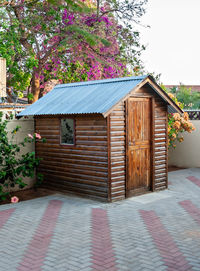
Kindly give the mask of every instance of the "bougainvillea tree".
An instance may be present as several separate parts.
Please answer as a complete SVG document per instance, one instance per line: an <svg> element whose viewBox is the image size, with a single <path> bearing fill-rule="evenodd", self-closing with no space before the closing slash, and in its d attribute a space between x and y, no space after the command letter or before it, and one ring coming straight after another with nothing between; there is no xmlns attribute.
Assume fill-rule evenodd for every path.
<svg viewBox="0 0 200 271"><path fill-rule="evenodd" d="M69 82L89 80L117 77L126 75L133 71L138 74L140 65L140 53L143 48L139 43L139 33L135 31L130 23L130 19L135 21L143 15L144 11L143 5L147 0L121 1L94 1L90 0L74 1L68 0L64 1L30 0L11 0L13 1L0 0L0 56L7 58L8 72L8 76L7 80L8 88L8 93L10 93L12 88L22 94L23 91L28 89L29 95L29 100L36 101L46 90L50 82Z"/></svg>

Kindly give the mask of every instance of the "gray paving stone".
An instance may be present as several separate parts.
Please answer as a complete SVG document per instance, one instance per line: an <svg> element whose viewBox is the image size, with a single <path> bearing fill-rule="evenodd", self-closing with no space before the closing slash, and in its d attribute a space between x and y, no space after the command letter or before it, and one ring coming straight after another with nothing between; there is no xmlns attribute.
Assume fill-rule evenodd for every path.
<svg viewBox="0 0 200 271"><path fill-rule="evenodd" d="M180 201L189 200L200 210L200 187L191 182L186 177L193 176L200 179L200 169L186 169L169 173L169 180L172 184L168 190L152 193L110 204L84 199L77 197L58 194L19 203L15 205L8 204L0 206L0 211L15 207L15 211L11 216L6 223L0 230L0 271L15 271L22 260L39 225L50 200L58 200L63 202L50 242L46 251L41 270L46 271L92 271L92 252L93 248L92 239L92 225L91 214L93 208L101 208L107 211L110 234L116 269L120 271L162 271L169 270L161 254L161 250L153 238L151 233L141 217L140 210L151 211L155 212L161 223L186 261L191 266L190 270L200 271L200 225L191 216L179 203ZM42 233L44 237L49 234L48 229ZM168 246L161 248L167 253ZM35 270L30 267L26 270ZM181 260L177 257L177 261Z"/></svg>

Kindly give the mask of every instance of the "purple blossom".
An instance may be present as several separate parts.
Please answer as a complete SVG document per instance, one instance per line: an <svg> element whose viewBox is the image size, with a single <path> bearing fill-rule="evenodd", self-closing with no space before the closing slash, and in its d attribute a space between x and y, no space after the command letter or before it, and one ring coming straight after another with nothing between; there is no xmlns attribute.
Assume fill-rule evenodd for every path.
<svg viewBox="0 0 200 271"><path fill-rule="evenodd" d="M64 24L67 25L72 25L74 22L74 15L70 13L66 8L63 13L62 19Z"/></svg>

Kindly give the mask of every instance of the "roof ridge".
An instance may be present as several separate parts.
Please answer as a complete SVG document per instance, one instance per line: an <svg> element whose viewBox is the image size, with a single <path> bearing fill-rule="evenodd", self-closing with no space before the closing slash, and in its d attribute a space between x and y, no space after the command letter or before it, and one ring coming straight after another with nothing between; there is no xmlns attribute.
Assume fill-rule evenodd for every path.
<svg viewBox="0 0 200 271"><path fill-rule="evenodd" d="M108 83L118 82L127 81L138 80L142 80L149 76L148 75L144 75L142 76L138 76L124 77L108 79L87 81L82 82L78 82L63 84L59 84L54 87L54 89L68 87L75 87L85 85L83 86L92 85Z"/></svg>

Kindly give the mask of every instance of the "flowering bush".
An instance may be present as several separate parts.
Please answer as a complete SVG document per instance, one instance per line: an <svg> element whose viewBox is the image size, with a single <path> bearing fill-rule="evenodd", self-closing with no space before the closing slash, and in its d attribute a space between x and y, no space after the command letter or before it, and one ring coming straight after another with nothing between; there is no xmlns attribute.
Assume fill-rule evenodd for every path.
<svg viewBox="0 0 200 271"><path fill-rule="evenodd" d="M175 141L177 141L182 142L184 139L182 135L179 135L182 133L186 131L190 133L195 130L195 128L193 124L189 121L189 117L187 112L183 112L185 113L181 116L179 113L169 114L168 117L168 145L173 147L175 148L176 146ZM183 107L182 105L177 99L173 94L169 93L168 94L172 100L173 99L181 108Z"/></svg>
<svg viewBox="0 0 200 271"><path fill-rule="evenodd" d="M14 195L11 199L11 203L17 203L19 200L19 198L15 196Z"/></svg>
<svg viewBox="0 0 200 271"><path fill-rule="evenodd" d="M140 34L136 27L145 11L144 6L148 0L111 0L107 1L85 0L67 0L63 1L47 0L34 1L26 0L17 0L13 1L4 1L3 8L0 9L0 56L6 58L7 68L7 90L10 95L14 92L21 97L28 91L27 97L30 103L35 101L49 90L49 85L51 81L55 80L59 83L64 83L121 77L126 76L133 73L137 75L142 73L143 66L140 58L141 52L146 48L140 42Z"/></svg>
<svg viewBox="0 0 200 271"><path fill-rule="evenodd" d="M18 125L11 133L11 139L8 139L8 132L6 128L9 121L1 119L3 115L0 111L0 201L5 199L10 196L10 188L17 186L20 188L24 188L27 184L23 180L24 177L34 177L35 171L35 167L38 166L41 159L35 157L35 152L30 152L20 155L20 151L27 143L31 143L37 140L41 140L45 143L45 139L41 139L40 135L36 133L32 135L30 134L26 137L18 144L14 143L14 138L17 132L18 132L20 128ZM42 182L42 174L38 173L37 176L38 182ZM17 202L15 197L12 202Z"/></svg>

